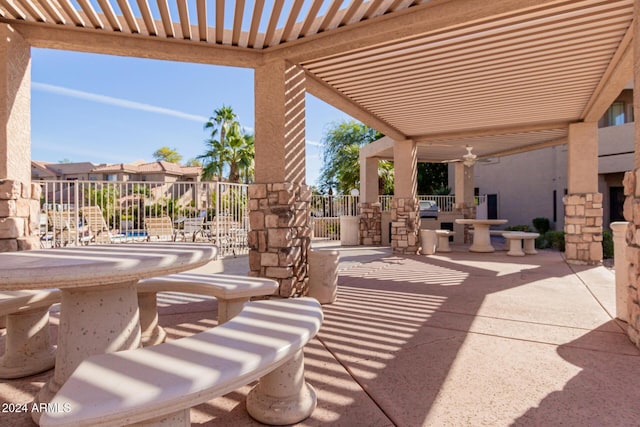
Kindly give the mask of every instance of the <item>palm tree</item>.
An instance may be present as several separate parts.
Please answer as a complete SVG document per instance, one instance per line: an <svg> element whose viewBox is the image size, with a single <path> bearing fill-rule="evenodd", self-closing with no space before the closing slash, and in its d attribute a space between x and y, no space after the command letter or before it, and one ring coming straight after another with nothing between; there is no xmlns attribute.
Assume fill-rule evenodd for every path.
<svg viewBox="0 0 640 427"><path fill-rule="evenodd" d="M213 129L211 133L212 137L205 141L207 148L204 154L197 156L197 160L202 160L204 165L202 172L202 178L206 180L210 180L218 177L222 177L223 173L226 155L225 154L225 146L219 140L215 139L215 134L217 133L217 129Z"/></svg>
<svg viewBox="0 0 640 427"><path fill-rule="evenodd" d="M227 160L229 167L229 172L228 181L240 183L242 174L246 182L250 179L249 175L245 172L252 167L255 153L253 135L245 134L240 128L239 123L235 122L234 126L230 127L227 139Z"/></svg>
<svg viewBox="0 0 640 427"><path fill-rule="evenodd" d="M223 105L221 108L214 110L214 115L210 117L208 121L204 124L205 129L212 129L211 138L214 138L219 128L220 132L220 141L224 142L226 139L226 135L229 129L235 121L237 124L237 116L231 107Z"/></svg>
<svg viewBox="0 0 640 427"><path fill-rule="evenodd" d="M211 137L205 141L207 145L207 150L204 154L196 157L204 161L202 179L211 179L215 177L222 177L224 172L228 170L228 181L238 183L242 181L246 183L252 181L255 149L253 135L245 134L231 107L222 106L222 108L215 110L213 115L205 125L205 129L211 129ZM220 139L215 139L219 131Z"/></svg>

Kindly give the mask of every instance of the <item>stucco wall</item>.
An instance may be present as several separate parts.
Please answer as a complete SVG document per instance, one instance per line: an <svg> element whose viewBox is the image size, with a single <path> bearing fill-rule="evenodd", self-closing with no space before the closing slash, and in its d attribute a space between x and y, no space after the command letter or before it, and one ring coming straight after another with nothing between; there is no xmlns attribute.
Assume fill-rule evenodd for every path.
<svg viewBox="0 0 640 427"><path fill-rule="evenodd" d="M510 220L508 225L531 224L531 220L537 216L548 217L553 223L553 190L556 190L556 213L555 230L562 230L564 225L564 208L562 200L567 184L567 147L564 145L496 159L490 163L476 163L474 176L475 186L479 188L480 194L498 194L498 216ZM603 194L604 214L605 225L609 223L609 186L622 186L621 173L633 168L633 122L622 125L603 128L599 129L599 152L598 167L600 176L598 182L598 191ZM450 187L454 187L450 177Z"/></svg>
<svg viewBox="0 0 640 427"><path fill-rule="evenodd" d="M474 182L481 195L488 194L498 194L498 217L510 220L507 225L531 224L532 219L536 217L545 217L554 222L553 190L556 190L556 218L555 225L556 229L562 229L564 214L562 200L566 186L567 154L565 145L495 159L489 163L478 162L475 166Z"/></svg>

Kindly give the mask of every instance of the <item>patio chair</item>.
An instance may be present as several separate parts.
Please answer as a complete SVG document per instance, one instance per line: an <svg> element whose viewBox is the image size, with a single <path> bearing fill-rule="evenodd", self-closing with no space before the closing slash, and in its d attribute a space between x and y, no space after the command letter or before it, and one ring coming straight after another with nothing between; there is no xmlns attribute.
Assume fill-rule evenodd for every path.
<svg viewBox="0 0 640 427"><path fill-rule="evenodd" d="M168 240L175 241L177 236L171 218L168 216L163 216L159 217L144 217L144 224L147 235L147 241L151 241L153 239L164 241Z"/></svg>
<svg viewBox="0 0 640 427"><path fill-rule="evenodd" d="M87 224L93 235L93 242L98 243L113 243L119 240L122 236L111 232L105 220L100 206L86 206L80 209L85 222Z"/></svg>
<svg viewBox="0 0 640 427"><path fill-rule="evenodd" d="M53 246L56 247L66 246L75 243L76 239L81 244L88 245L92 238L91 229L82 222L76 224L76 211L61 211L47 210L48 221L53 233Z"/></svg>
<svg viewBox="0 0 640 427"><path fill-rule="evenodd" d="M181 229L176 230L176 237L181 234L182 238L186 242L187 236L191 236L192 241L195 242L198 234L204 237L204 222L205 218L201 216L193 218L184 218L179 222L183 225Z"/></svg>

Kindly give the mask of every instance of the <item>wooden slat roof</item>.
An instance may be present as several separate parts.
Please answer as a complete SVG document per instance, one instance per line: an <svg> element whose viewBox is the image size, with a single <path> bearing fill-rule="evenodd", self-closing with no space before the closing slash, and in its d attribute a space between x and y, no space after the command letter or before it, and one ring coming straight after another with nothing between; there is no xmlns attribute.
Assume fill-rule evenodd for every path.
<svg viewBox="0 0 640 427"><path fill-rule="evenodd" d="M452 150L464 154L463 146L472 142L478 155L495 154L562 141L569 123L596 119L631 78L630 55L634 0L497 0L488 2L472 0L441 0L421 1L399 0L234 0L154 0L0 0L0 22L10 23L34 46L218 64L254 67L272 59L284 58L301 65L309 77L309 91L395 139L414 139L422 145L423 158L436 161L451 158Z"/></svg>

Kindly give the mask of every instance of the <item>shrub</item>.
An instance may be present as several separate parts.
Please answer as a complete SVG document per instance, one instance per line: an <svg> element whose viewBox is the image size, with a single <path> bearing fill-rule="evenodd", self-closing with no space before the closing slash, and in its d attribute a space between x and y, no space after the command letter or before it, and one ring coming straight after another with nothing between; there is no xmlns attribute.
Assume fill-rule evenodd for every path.
<svg viewBox="0 0 640 427"><path fill-rule="evenodd" d="M505 228L505 231L515 231L526 232L530 232L530 227L527 225L515 225L513 226L509 226Z"/></svg>
<svg viewBox="0 0 640 427"><path fill-rule="evenodd" d="M547 231L544 235L544 239L546 243L545 248L552 248L557 250L564 251L565 247L564 232L562 231Z"/></svg>
<svg viewBox="0 0 640 427"><path fill-rule="evenodd" d="M550 224L550 222L548 218L541 217L537 217L532 220L533 225L537 232L543 235L551 229Z"/></svg>
<svg viewBox="0 0 640 427"><path fill-rule="evenodd" d="M603 246L603 256L605 259L609 258L613 258L614 254L613 236L611 231L607 230L604 230L603 233L602 248Z"/></svg>

